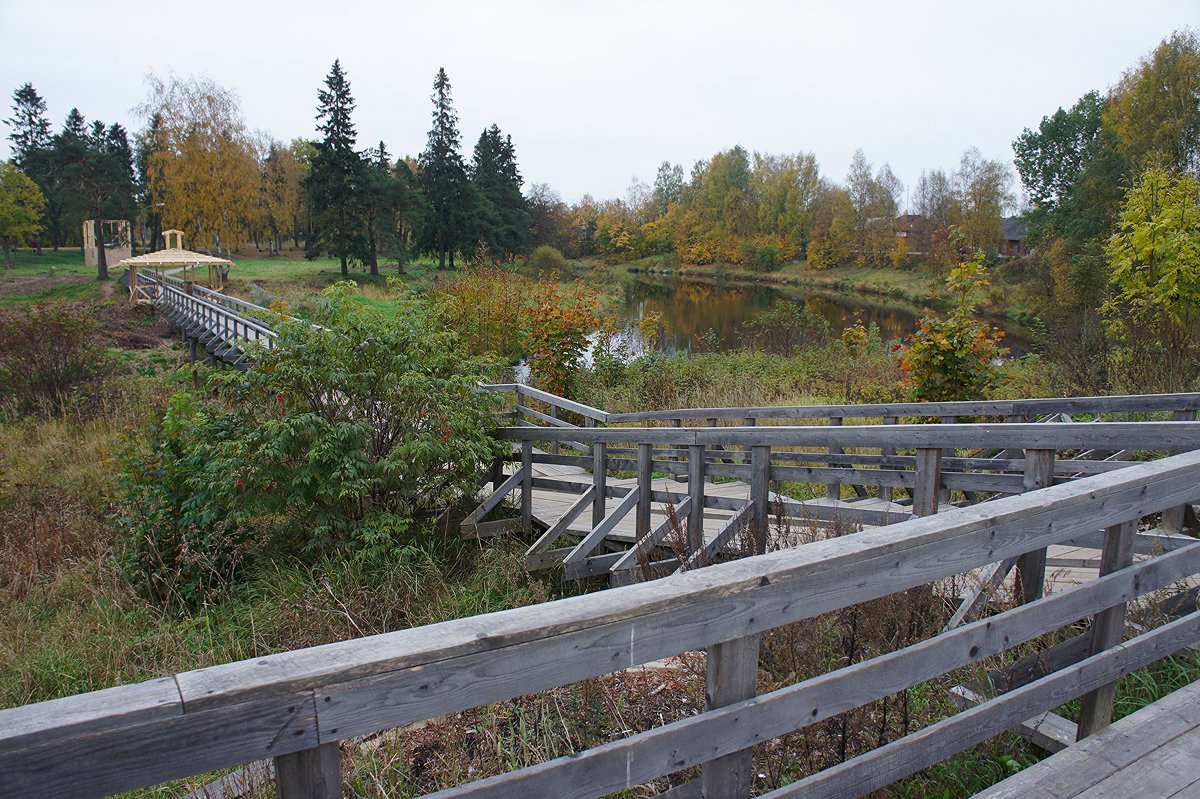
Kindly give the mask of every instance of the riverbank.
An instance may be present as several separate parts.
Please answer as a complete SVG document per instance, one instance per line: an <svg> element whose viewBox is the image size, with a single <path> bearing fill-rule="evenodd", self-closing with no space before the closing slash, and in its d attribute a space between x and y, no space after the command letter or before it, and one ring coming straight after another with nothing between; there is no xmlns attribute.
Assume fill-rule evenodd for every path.
<svg viewBox="0 0 1200 799"><path fill-rule="evenodd" d="M824 270L811 270L805 262L793 262L771 272L759 272L733 264L679 265L659 255L621 264L608 264L593 258L577 262L577 277L588 273L604 276L603 282L614 283L636 276L715 284L729 284L776 289L787 295L789 289L829 295L858 296L886 301L919 317L928 309L945 312L949 304L944 295L944 275L929 265L917 264L903 269L847 266ZM1039 272L1029 269L1028 261L1010 261L991 267L988 276L990 286L984 294L979 311L995 325L1007 331L1011 341L1020 342L1022 351L1030 350L1042 327L1038 317L1047 294Z"/></svg>
<svg viewBox="0 0 1200 799"><path fill-rule="evenodd" d="M620 264L607 264L594 259L585 259L578 262L582 268L613 274L624 273L675 276L688 279L717 280L775 286L792 286L816 288L833 292L855 292L902 300L918 306L937 305L940 301L937 295L942 277L921 266L903 270L850 266L827 270L812 270L803 262L793 262L771 272L754 271L735 264L689 265L674 264L660 255Z"/></svg>

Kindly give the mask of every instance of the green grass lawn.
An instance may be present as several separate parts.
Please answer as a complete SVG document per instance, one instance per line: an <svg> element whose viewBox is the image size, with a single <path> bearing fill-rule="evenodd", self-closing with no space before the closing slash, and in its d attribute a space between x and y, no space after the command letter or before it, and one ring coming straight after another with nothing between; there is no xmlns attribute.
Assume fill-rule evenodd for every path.
<svg viewBox="0 0 1200 799"><path fill-rule="evenodd" d="M39 256L33 249L15 249L11 252L14 263L13 268L6 268L0 273L4 276L21 275L46 275L73 274L95 276L95 269L84 265L83 255L79 248L64 248L57 251L47 248Z"/></svg>
<svg viewBox="0 0 1200 799"><path fill-rule="evenodd" d="M95 280L95 268L85 266L80 248L64 248L57 251L45 248L40 256L30 249L13 250L13 268L0 270L0 306L46 301L77 300L98 300L123 291L114 283L125 271L115 263L109 265L111 281L107 283ZM253 284L262 289L257 298L267 295L280 296L294 305L342 279L339 262L334 258L305 259L303 250L285 250L281 255L270 255L251 250L234 254L226 292L250 300L256 300ZM350 267L349 279L366 287L378 286L378 291L368 292L370 303L388 316L395 315L395 305L389 296L395 292L385 289L387 278L398 275L396 265L381 265L379 277L371 276L364 266ZM457 274L448 270L438 271L433 260L426 257L405 265L405 275L399 275L412 291L423 292L441 276Z"/></svg>

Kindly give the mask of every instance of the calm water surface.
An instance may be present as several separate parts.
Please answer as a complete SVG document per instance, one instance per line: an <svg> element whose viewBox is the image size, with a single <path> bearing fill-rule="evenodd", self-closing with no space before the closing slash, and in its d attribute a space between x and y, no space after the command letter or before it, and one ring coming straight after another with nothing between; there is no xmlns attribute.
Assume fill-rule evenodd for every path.
<svg viewBox="0 0 1200 799"><path fill-rule="evenodd" d="M834 336L860 318L866 326L877 325L884 341L899 340L913 332L923 309L909 304L868 295L824 292L797 287L775 287L723 282L685 280L673 277L637 274L629 276L624 285L623 315L629 326L628 343L636 353L642 346L635 326L648 312L657 312L667 321L672 339L667 349L674 352L687 352L738 349L746 343L743 334L745 324L777 303L801 303L812 313L826 319ZM1028 351L1028 341L1010 331L1004 342L1017 356Z"/></svg>

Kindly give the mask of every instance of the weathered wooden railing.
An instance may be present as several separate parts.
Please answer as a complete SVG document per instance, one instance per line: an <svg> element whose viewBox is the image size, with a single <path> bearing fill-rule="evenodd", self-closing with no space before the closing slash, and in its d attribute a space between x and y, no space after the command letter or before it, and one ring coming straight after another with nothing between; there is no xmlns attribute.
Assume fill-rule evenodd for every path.
<svg viewBox="0 0 1200 799"><path fill-rule="evenodd" d="M153 275L138 271L139 285L146 286L155 305L193 341L193 360L195 343L204 344L216 357L240 364L244 351L244 345L254 342L271 348L277 335L259 316L269 311L253 304L192 284L188 284L169 275Z"/></svg>
<svg viewBox="0 0 1200 799"><path fill-rule="evenodd" d="M498 384L484 388L515 395L515 425L572 429L580 426L562 418L573 414L585 427L662 423L678 429L689 420L712 428L730 422L743 427L758 426L759 420L804 420L839 427L852 419L866 425L900 426L934 419L949 425L964 419L1020 424L1039 420L1061 425L1071 422L1071 414L1139 420L1153 413L1177 421L1193 421L1200 406L1200 393L959 402L681 409L615 414L520 384ZM973 500L978 493L1012 493L1046 483L1019 479L1030 466L1020 455L1025 446L1005 447L993 436L964 441L956 446L973 451L970 457L958 457L948 444L939 457L928 451L914 455L896 455L899 444L888 435L869 445L878 453L845 453L844 449L864 447L835 435L817 452L774 452L773 459L792 463L796 469L778 478L825 485L828 498L838 499L846 488L863 498L869 486L876 486L878 497L890 501L898 488L913 490L916 477L911 473L918 459L942 458L937 467L947 473L938 485L940 502L946 502L954 490ZM1057 480L1107 471L1129 465L1133 450L1154 448L1131 440L1125 448L1101 433L1085 439L1068 456L1050 460ZM535 462L592 466L569 456L559 456L560 443L594 456L588 434L556 435L539 438L549 442L551 459L539 456ZM707 454L713 462L709 476L745 478L744 469L722 469L736 459L748 464L750 452L728 453L710 448ZM634 469L635 449L608 445L609 468ZM1179 532L1183 524L1183 508L1169 510L1163 518L1163 529ZM673 461L655 463L655 472L684 473L680 462L686 453L669 453Z"/></svg>
<svg viewBox="0 0 1200 799"><path fill-rule="evenodd" d="M807 419L824 421L858 419L867 422L878 419L887 424L894 424L905 417L923 419L938 418L945 423L952 423L962 417L983 421L992 419L1010 422L1029 422L1041 417L1065 414L1144 414L1168 412L1181 415L1175 421L1193 420L1200 407L1200 392L1161 394L947 402L903 402L899 403L668 409L628 413L612 413L519 384L494 384L483 388L544 402L554 407L556 418L558 410L572 410L599 424L620 425L665 423L671 426L682 426L684 421L710 422L733 421L747 427L766 419Z"/></svg>
<svg viewBox="0 0 1200 799"><path fill-rule="evenodd" d="M467 533L509 494L520 490L521 527L532 530L532 493L535 488L578 493L578 501L532 544L526 557L529 568L562 563L569 578L607 574L619 585L671 533L671 520L651 530L651 505L670 504L686 529L689 565L704 565L747 525L761 553L765 542L768 512L819 521L879 526L940 511L954 492L985 494L991 497L1016 494L1080 479L1079 473L1103 473L1131 466L1133 462L1108 463L1059 459L1058 453L1096 448L1170 452L1200 447L1200 422L1004 424L704 427L688 428L576 428L523 426L500 428L496 435L519 444L520 457L513 472L463 524ZM770 491L780 481L823 484L835 481L854 486L904 488L911 494L911 506L808 502L795 502ZM626 552L605 552L600 544L621 519L632 512L635 519L636 544ZM534 464L574 465L591 469L591 485L535 475ZM1044 551L1028 555L1017 567L1029 592L1040 591L1046 568ZM702 517L706 508L738 511L713 541L705 542ZM738 478L750 484L748 498L740 499L709 492L710 478ZM983 445L1019 453L1004 459L944 457L944 453ZM566 547L553 548L569 531L569 525L591 508L591 531ZM653 473L685 474L688 482L677 492L651 490ZM551 454L535 449L535 444L556 441L589 446L590 455ZM912 455L874 455L813 452L836 448L913 451ZM635 471L638 483L632 488L609 485L609 471ZM1143 548L1161 545L1162 538L1142 542ZM606 507L607 498L622 499L613 510ZM813 461L830 465L796 465Z"/></svg>
<svg viewBox="0 0 1200 799"><path fill-rule="evenodd" d="M0 711L0 795L93 797L272 757L282 799L341 797L339 741L606 674L679 653L707 648L708 703L705 712L565 757L433 794L438 797L598 797L700 765L699 782L672 790L669 796L748 797L752 778L750 747L961 669L1083 619L1093 619L1091 644L1073 660L1057 660L1055 671L767 796L857 796L875 790L1078 696L1085 696L1081 736L1103 725L1109 716L1110 687L1119 677L1200 640L1200 611L1116 644L1125 604L1200 572L1200 545L1192 544L1131 565L1131 541L1137 520L1195 499L1200 485L1200 452L1190 452L1041 490L599 593L186 672L152 681ZM796 621L938 581L1102 530L1109 574L1096 579L889 653L755 696L760 634ZM1198 445L1197 425L1143 425L1143 446ZM896 430L898 446L943 446L948 439L915 427ZM1003 446L1027 446L1027 427L996 425ZM702 447L717 430L677 430L689 446ZM763 447L756 430L738 430L736 443ZM620 441L627 431L606 429L598 442ZM850 444L864 441L865 431L841 429Z"/></svg>

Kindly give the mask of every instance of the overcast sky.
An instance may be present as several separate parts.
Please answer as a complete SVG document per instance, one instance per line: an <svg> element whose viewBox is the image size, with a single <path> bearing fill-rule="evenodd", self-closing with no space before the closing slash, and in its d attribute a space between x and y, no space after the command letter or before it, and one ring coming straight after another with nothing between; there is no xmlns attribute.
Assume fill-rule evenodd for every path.
<svg viewBox="0 0 1200 799"><path fill-rule="evenodd" d="M762 152L813 152L824 175L843 180L856 147L876 165L886 161L910 189L923 168L953 168L964 149L976 145L986 157L1011 160L1011 141L1027 127L1091 89L1106 89L1175 28L1200 26L1198 0L943 2L595 2L308 2L78 2L0 0L0 88L8 94L28 80L46 100L56 129L73 105L88 118L142 127L131 109L145 96L145 73L203 73L239 94L247 124L284 140L313 136L316 93L335 58L340 58L351 82L361 147L384 140L393 154L419 154L429 128L431 84L439 65L449 73L467 156L481 130L493 122L512 136L526 184L546 182L571 202L587 192L598 198L623 196L634 175L650 184L662 160L690 165L736 144Z"/></svg>

